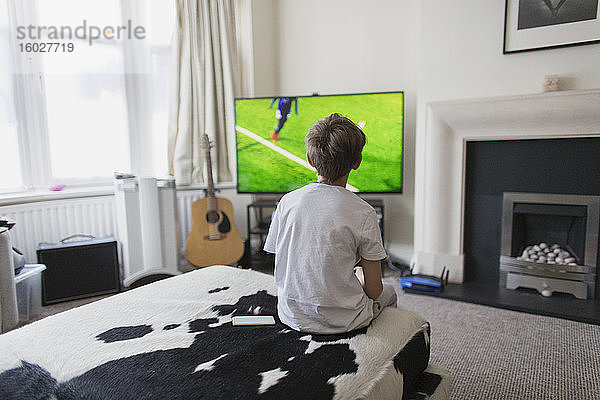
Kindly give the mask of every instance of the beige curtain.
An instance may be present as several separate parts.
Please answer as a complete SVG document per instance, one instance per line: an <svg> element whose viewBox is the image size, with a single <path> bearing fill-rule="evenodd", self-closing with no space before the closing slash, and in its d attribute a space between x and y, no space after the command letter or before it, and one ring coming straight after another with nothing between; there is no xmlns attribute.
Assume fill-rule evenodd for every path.
<svg viewBox="0 0 600 400"><path fill-rule="evenodd" d="M243 5L245 0L177 0L177 24L173 44L172 98L170 103L169 138L168 156L171 175L175 176L177 184L184 185L204 183L206 175L206 168L200 142L202 136L206 131L213 145L212 158L213 176L217 182L232 181L232 172L235 168L234 117L234 97L242 95L243 77L240 73L240 38L244 36L240 29L240 20L243 16Z"/></svg>

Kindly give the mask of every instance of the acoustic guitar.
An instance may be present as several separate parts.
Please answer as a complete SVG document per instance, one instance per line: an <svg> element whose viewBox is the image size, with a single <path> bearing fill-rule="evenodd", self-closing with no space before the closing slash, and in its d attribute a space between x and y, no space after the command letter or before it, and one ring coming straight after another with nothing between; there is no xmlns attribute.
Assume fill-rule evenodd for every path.
<svg viewBox="0 0 600 400"><path fill-rule="evenodd" d="M232 265L242 258L244 251L244 244L241 236L233 221L233 206L229 200L216 197L213 180L211 156L210 151L211 145L207 134L203 134L201 141L201 147L204 152L207 165L207 183L206 196L192 203L192 228L186 242L185 258L192 264L197 267L221 264L226 265Z"/></svg>

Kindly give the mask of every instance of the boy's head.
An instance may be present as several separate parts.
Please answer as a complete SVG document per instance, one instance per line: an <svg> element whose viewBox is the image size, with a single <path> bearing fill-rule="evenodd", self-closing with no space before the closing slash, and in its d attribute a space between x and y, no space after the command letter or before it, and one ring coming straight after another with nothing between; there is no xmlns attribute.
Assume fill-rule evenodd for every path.
<svg viewBox="0 0 600 400"><path fill-rule="evenodd" d="M334 113L316 122L309 130L305 138L305 144L309 160L316 169L319 175L329 180L334 181L348 174L353 168L356 169L360 163L362 150L366 142L366 138L361 129L348 118L336 113Z"/></svg>

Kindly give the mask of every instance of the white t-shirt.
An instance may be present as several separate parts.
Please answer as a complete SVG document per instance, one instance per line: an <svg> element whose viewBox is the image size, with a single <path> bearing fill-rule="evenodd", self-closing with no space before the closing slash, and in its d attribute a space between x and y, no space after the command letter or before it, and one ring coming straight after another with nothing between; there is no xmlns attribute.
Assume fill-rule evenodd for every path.
<svg viewBox="0 0 600 400"><path fill-rule="evenodd" d="M275 281L278 288L278 314L281 321L296 330L315 333L338 333L350 331L368 325L373 317L373 300L366 295L353 269L361 257L368 260L381 260L387 256L383 246L376 212L370 205L353 193L339 186L314 182L283 196L273 215L264 250L275 254Z"/></svg>

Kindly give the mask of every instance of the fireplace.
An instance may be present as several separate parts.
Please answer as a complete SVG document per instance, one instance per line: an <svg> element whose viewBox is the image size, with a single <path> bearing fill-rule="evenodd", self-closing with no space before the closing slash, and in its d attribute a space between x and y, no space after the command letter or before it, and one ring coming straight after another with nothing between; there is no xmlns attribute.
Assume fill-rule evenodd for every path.
<svg viewBox="0 0 600 400"><path fill-rule="evenodd" d="M598 258L598 236L600 224L600 197L562 194L530 193L520 193L504 192L503 199L501 253L499 260L500 272L499 285L508 289L516 289L520 287L533 288L543 295L549 297L555 292L569 293L580 299L594 298L596 282L596 270Z"/></svg>
<svg viewBox="0 0 600 400"><path fill-rule="evenodd" d="M555 290L550 298L540 295L536 289L509 290L501 282L499 262L501 254L503 193L511 192L600 196L600 164L596 161L600 150L600 89L476 99L430 102L420 112L424 119L424 133L416 137L415 214L415 263L417 272L439 275L444 265L450 270L450 284L443 296L534 313L568 318L600 324L600 294L585 300ZM472 174L476 170L485 171L483 175ZM538 244L552 239L539 239ZM597 281L594 294L599 293Z"/></svg>

